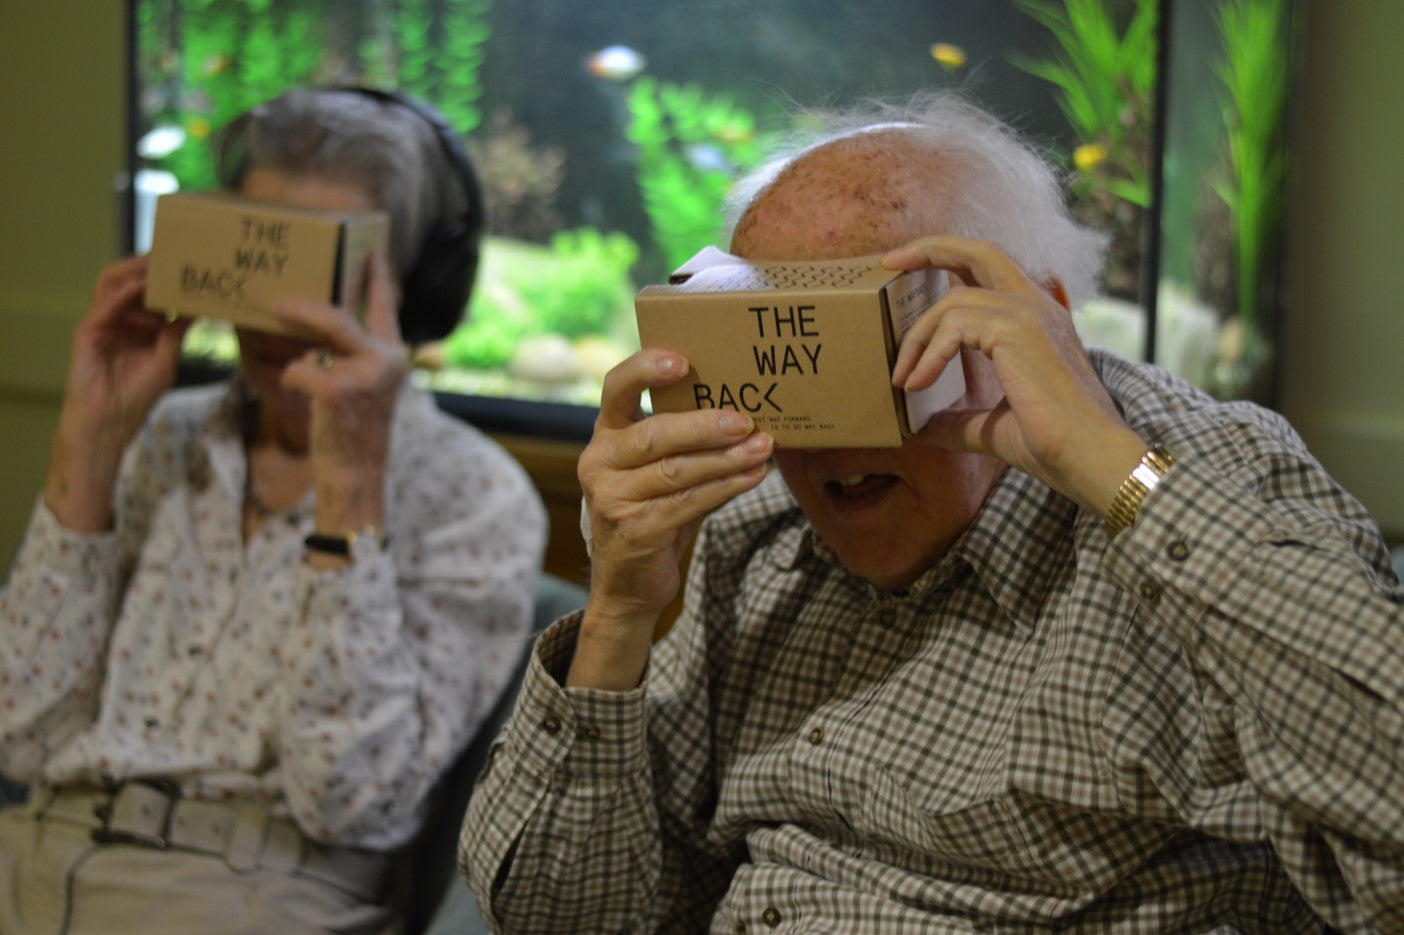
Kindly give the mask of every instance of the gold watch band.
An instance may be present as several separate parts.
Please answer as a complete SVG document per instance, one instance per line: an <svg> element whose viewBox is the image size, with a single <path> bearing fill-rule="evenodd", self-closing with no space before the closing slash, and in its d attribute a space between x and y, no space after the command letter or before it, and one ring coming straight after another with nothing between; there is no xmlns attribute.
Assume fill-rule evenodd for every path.
<svg viewBox="0 0 1404 935"><path fill-rule="evenodd" d="M1147 452L1128 477L1124 480L1107 512L1105 520L1108 537L1112 538L1131 525L1143 500L1160 482L1175 463L1173 455L1163 445L1156 445Z"/></svg>

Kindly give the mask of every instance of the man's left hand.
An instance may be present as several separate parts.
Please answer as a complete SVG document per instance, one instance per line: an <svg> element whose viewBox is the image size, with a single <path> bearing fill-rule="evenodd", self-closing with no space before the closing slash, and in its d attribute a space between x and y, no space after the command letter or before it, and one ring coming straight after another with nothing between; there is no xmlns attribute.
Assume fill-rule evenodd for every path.
<svg viewBox="0 0 1404 935"><path fill-rule="evenodd" d="M888 268L908 270L931 266L948 270L957 284L919 318L903 338L893 373L893 385L914 392L932 384L947 364L960 365L959 352L965 347L989 359L1004 394L1000 400L987 408L950 409L937 414L916 437L919 442L949 449L990 454L1032 475L1085 507L1104 516L1121 483L1150 446L1126 425L1088 359L1066 306L1058 301L1062 286L1052 279L1050 289L1034 283L1007 254L990 242L938 236L922 239L887 253L882 261Z"/></svg>

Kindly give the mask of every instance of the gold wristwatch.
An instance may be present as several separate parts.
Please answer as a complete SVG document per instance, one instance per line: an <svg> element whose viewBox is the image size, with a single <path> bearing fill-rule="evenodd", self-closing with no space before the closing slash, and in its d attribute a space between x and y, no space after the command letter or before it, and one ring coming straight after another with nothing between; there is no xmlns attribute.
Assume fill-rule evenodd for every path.
<svg viewBox="0 0 1404 935"><path fill-rule="evenodd" d="M1160 482L1174 465L1174 457L1163 445L1156 445L1150 449L1123 482L1107 512L1105 520L1108 537L1112 538L1132 524L1143 500Z"/></svg>

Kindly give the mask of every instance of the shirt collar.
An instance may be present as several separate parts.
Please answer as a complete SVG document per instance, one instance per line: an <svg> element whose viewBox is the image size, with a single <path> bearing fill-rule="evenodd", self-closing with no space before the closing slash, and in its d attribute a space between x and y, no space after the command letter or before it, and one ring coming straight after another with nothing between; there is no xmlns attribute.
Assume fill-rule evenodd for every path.
<svg viewBox="0 0 1404 935"><path fill-rule="evenodd" d="M1076 505L1024 472L1012 468L1007 471L986 500L974 522L957 541L947 558L968 563L997 604L1019 628L1032 632L1053 589L1076 567L1074 526L1079 513Z"/></svg>

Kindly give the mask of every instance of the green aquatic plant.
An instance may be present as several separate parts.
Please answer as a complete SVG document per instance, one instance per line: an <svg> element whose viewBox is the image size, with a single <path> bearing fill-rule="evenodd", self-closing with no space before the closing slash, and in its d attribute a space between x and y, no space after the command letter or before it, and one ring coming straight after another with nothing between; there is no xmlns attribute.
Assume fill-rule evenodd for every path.
<svg viewBox="0 0 1404 935"><path fill-rule="evenodd" d="M762 153L753 115L722 95L708 96L698 85L679 85L640 77L631 87L628 99L631 118L627 136L637 148L638 181L645 211L651 224L653 238L669 270L681 264L700 248L717 241L724 221L722 207L727 193L738 174L754 166Z"/></svg>
<svg viewBox="0 0 1404 935"><path fill-rule="evenodd" d="M237 2L206 0L145 0L137 7L137 26L154 60L146 64L149 80L161 102L152 116L152 123L177 125L186 133L183 145L152 163L173 173L185 188L211 188L215 181L209 145L211 132L237 114L290 87L309 81L317 69L322 55L313 31L320 14L307 4L279 11L275 18L271 0L241 0Z"/></svg>
<svg viewBox="0 0 1404 935"><path fill-rule="evenodd" d="M209 145L211 133L236 115L292 87L328 81L398 87L436 104L456 131L465 135L480 124L481 72L491 0L398 0L376 3L339 0L137 0L136 21L147 86L142 103L151 125L177 126L185 132L184 143L172 152L149 159L151 166L172 172L184 188L211 188L215 182ZM335 53L342 32L358 37L351 56Z"/></svg>
<svg viewBox="0 0 1404 935"><path fill-rule="evenodd" d="M388 50L394 60L392 71L395 83L404 90L435 103L452 127L462 135L473 131L482 122L480 72L484 57L484 47L490 35L488 20L491 0L399 0L394 6L393 19L396 44Z"/></svg>
<svg viewBox="0 0 1404 935"><path fill-rule="evenodd" d="M1286 26L1284 0L1228 0L1219 7L1216 20L1225 52L1215 71L1223 87L1219 103L1226 130L1230 177L1215 188L1228 207L1234 227L1238 317L1244 332L1245 352L1252 353L1259 336L1256 319L1263 266L1270 239L1280 215L1286 171L1286 154L1283 142L1283 116L1287 85L1287 62L1282 50Z"/></svg>
<svg viewBox="0 0 1404 935"><path fill-rule="evenodd" d="M1050 59L1036 60L1023 56L1012 56L1015 65L1055 86L1055 100L1079 142L1069 158L1076 172L1068 185L1087 219L1112 232L1113 242L1106 275L1108 289L1115 294L1134 295L1139 282L1141 215L1151 201L1149 146L1157 54L1158 0L1135 0L1124 28L1120 28L1106 0L1016 0L1018 7L1048 29L1058 48Z"/></svg>
<svg viewBox="0 0 1404 935"><path fill-rule="evenodd" d="M588 336L620 332L620 320L631 314L634 287L628 272L640 254L637 245L625 234L586 227L556 233L548 247L492 240L485 252L485 269L473 297L468 319L444 341L445 360L456 366L486 369L505 365L523 338L552 333L573 340Z"/></svg>

